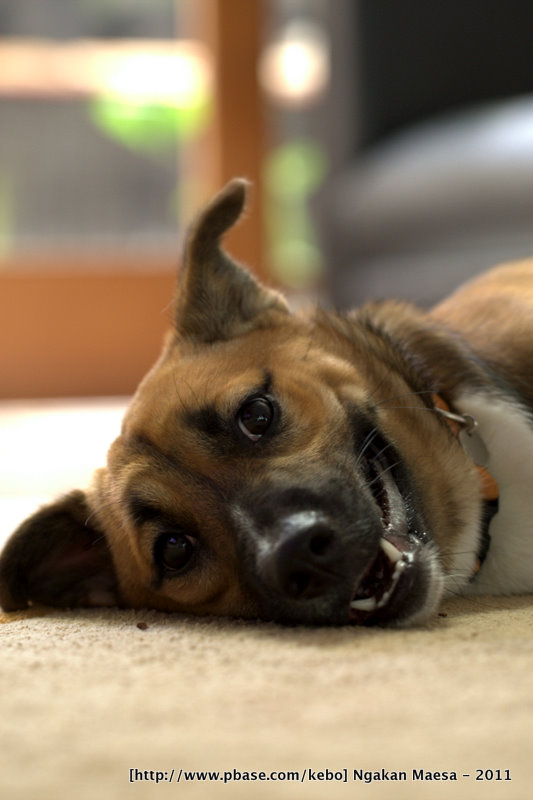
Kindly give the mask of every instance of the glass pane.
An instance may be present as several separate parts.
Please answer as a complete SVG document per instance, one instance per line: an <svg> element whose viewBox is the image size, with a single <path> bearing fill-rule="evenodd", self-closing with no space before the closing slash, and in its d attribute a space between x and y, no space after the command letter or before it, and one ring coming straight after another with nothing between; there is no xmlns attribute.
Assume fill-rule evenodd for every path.
<svg viewBox="0 0 533 800"><path fill-rule="evenodd" d="M0 237L0 256L16 252L108 247L133 248L176 247L176 235L184 193L188 187L188 175L183 169L187 149L208 123L210 106L209 57L198 43L185 41L187 4L169 0L81 0L75 4L59 0L12 0L0 6Z"/></svg>
<svg viewBox="0 0 533 800"><path fill-rule="evenodd" d="M87 37L94 38L142 37L155 38L166 38L175 32L176 16L180 5L173 0L81 0L73 2L62 0L4 0L0 6L0 30L2 36L13 37L45 38L55 40Z"/></svg>
<svg viewBox="0 0 533 800"><path fill-rule="evenodd" d="M0 171L0 202L4 253L9 248L53 246L59 244L90 243L96 236L101 242L118 239L135 245L175 229L174 198L176 179L176 157L172 147L160 147L157 153L147 154L125 147L96 123L90 101L57 101L5 100L1 102Z"/></svg>
<svg viewBox="0 0 533 800"><path fill-rule="evenodd" d="M324 133L331 124L325 104L330 88L331 56L329 21L331 3L327 0L272 0L270 7L270 27L259 63L259 79L269 102L273 143L264 168L265 182L268 255L271 272L283 286L296 290L309 290L321 285L324 275L324 266L312 210L312 202L327 176L329 167L327 141Z"/></svg>

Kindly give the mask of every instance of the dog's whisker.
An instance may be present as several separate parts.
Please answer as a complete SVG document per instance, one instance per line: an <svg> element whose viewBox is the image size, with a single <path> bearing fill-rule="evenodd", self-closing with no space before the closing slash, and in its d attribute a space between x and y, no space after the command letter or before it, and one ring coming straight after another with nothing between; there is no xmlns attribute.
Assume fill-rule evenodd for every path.
<svg viewBox="0 0 533 800"><path fill-rule="evenodd" d="M357 457L355 465L357 467L359 466L364 455L364 454L371 445L377 435L379 431L375 426L365 438L362 445Z"/></svg>
<svg viewBox="0 0 533 800"><path fill-rule="evenodd" d="M379 452L375 454L374 459L379 460L379 459L389 448L393 447L393 446L392 442L388 442Z"/></svg>
<svg viewBox="0 0 533 800"><path fill-rule="evenodd" d="M186 411L186 407L180 391L178 386L177 379L175 372L172 372L172 376L174 384L176 396L179 403L181 407L184 412Z"/></svg>
<svg viewBox="0 0 533 800"><path fill-rule="evenodd" d="M92 511L89 515L85 520L84 523L84 527L89 527L89 524L91 520L95 515L96 513L96 511Z"/></svg>
<svg viewBox="0 0 533 800"><path fill-rule="evenodd" d="M364 484L365 487L368 488L372 487L376 482L380 481L383 475L401 464L401 461L397 461L392 464L388 465L387 467L382 469L371 481Z"/></svg>
<svg viewBox="0 0 533 800"><path fill-rule="evenodd" d="M441 557L447 558L449 557L453 557L466 555L470 555L476 552L475 547L470 549L462 550L461 551L455 550L451 550L441 549L440 552Z"/></svg>
<svg viewBox="0 0 533 800"><path fill-rule="evenodd" d="M465 574L464 572L458 572L456 573L446 573L445 576L446 581L460 581L462 586L464 582Z"/></svg>
<svg viewBox="0 0 533 800"><path fill-rule="evenodd" d="M373 399L386 381L388 380L393 371L392 365L387 370L385 374L372 391L369 396L369 401L374 403ZM379 407L379 401L375 404Z"/></svg>

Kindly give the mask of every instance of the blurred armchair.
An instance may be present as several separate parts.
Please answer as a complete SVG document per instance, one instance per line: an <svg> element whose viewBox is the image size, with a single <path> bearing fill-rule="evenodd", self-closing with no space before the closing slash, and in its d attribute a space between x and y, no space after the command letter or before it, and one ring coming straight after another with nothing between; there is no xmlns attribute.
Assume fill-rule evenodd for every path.
<svg viewBox="0 0 533 800"><path fill-rule="evenodd" d="M429 304L470 276L499 261L533 254L533 4L528 0L360 0L344 5L344 25L349 27L353 50L349 75L340 76L345 82L344 103L348 102L347 87L353 99L353 147L331 177L318 200L321 235L327 261L331 298L340 309L367 299L394 296Z"/></svg>

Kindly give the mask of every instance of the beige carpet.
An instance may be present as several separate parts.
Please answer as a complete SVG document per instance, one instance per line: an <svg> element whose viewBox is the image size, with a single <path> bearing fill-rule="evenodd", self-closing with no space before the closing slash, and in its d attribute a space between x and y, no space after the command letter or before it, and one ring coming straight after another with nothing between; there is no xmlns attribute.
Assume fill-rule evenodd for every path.
<svg viewBox="0 0 533 800"><path fill-rule="evenodd" d="M0 626L2 645L2 755L1 796L7 800L24 799L160 797L387 798L495 798L523 800L533 797L533 685L531 675L533 659L532 598L452 602L431 630L405 632L349 629L335 630L283 629L273 625L187 619L150 612L52 612L49 616L18 620ZM299 772L299 781L186 781L184 771ZM413 779L412 769L457 772L457 782ZM356 771L406 772L406 780L365 782ZM347 771L348 783L317 779L330 773ZM138 777L157 779L157 771L168 780L129 782L132 769ZM493 781L475 781L477 770L492 770ZM509 770L511 781L495 781L496 770Z"/></svg>
<svg viewBox="0 0 533 800"><path fill-rule="evenodd" d="M355 629L307 630L221 620L197 620L149 612L89 611L69 612L53 611L43 616L3 615L0 627L1 742L0 793L2 800L39 800L130 798L394 798L398 800L445 798L527 800L533 797L533 597L504 599L485 598L449 602L430 629L403 632ZM37 476L14 482L4 462L4 472L13 481L1 500L9 511L10 499L20 504L40 495ZM420 771L456 772L457 781L420 780ZM220 778L186 780L186 771L220 771ZM271 780L233 780L235 770L244 778L262 772ZM365 782L365 773L377 772L384 779ZM76 477L75 453L68 478ZM0 459L7 460L0 436ZM477 771L483 769L485 780L476 780ZM233 779L223 783L224 770Z"/></svg>

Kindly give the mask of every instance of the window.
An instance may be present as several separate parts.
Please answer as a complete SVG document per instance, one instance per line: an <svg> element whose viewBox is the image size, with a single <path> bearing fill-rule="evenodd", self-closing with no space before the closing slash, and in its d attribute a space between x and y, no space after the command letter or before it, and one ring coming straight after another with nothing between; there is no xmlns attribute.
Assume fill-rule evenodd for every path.
<svg viewBox="0 0 533 800"><path fill-rule="evenodd" d="M255 68L258 54L262 1L234 0L108 0L65 4L63 0L11 0L0 7L0 369L1 397L130 393L157 353L163 332L170 322L169 304L180 247L181 228L203 201L231 175L243 173L258 183L263 134ZM261 270L260 193L255 194L253 219L235 235L235 254Z"/></svg>

